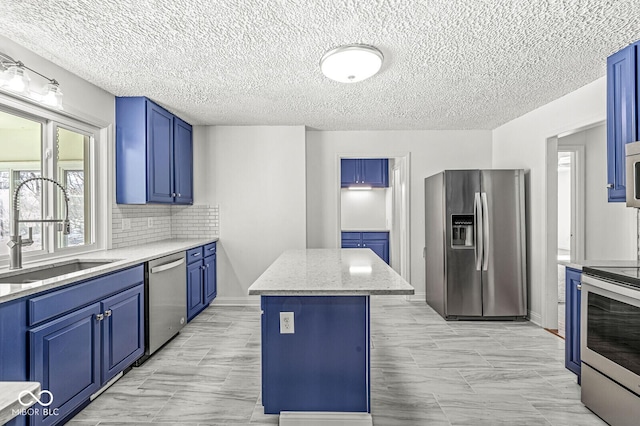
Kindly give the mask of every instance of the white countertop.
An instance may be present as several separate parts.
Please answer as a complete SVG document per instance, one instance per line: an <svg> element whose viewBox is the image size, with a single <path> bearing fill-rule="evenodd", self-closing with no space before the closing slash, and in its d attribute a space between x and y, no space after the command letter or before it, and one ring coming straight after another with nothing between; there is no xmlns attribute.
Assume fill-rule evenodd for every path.
<svg viewBox="0 0 640 426"><path fill-rule="evenodd" d="M116 260L116 261L95 267L62 275L44 280L20 284L8 284L0 283L0 303L5 302L72 283L130 267L164 256L213 242L219 239L215 238L187 239L170 239L139 245L116 249L99 251L39 262L24 265L23 272L46 265L53 266L75 259L86 261ZM12 272L6 267L0 270L0 275Z"/></svg>
<svg viewBox="0 0 640 426"><path fill-rule="evenodd" d="M248 295L407 295L414 294L414 288L373 252L368 249L305 249L285 251L249 288Z"/></svg>
<svg viewBox="0 0 640 426"><path fill-rule="evenodd" d="M600 267L640 267L640 261L632 260L595 260L573 261L569 261L559 260L557 264L581 271L585 267L591 267L595 268Z"/></svg>
<svg viewBox="0 0 640 426"><path fill-rule="evenodd" d="M15 417L17 411L25 409L35 404L36 400L25 392L28 392L37 396L41 392L40 383L36 382L0 382L0 424L4 424ZM24 391L25 393L20 399L20 396Z"/></svg>

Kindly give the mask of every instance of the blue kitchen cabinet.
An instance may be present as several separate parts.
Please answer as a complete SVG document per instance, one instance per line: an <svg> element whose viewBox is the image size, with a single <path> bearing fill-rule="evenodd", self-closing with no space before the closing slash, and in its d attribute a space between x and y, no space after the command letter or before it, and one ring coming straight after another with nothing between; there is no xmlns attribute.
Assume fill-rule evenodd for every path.
<svg viewBox="0 0 640 426"><path fill-rule="evenodd" d="M578 383L580 383L581 368L580 351L580 309L581 287L581 271L570 268L566 268L565 275L565 363L565 367L576 374L578 377Z"/></svg>
<svg viewBox="0 0 640 426"><path fill-rule="evenodd" d="M262 316L261 320L262 390L262 401L265 414L278 414L282 411L321 411L370 412L370 340L369 336L370 322L370 296L261 296ZM294 313L295 334L280 334L280 315L282 311Z"/></svg>
<svg viewBox="0 0 640 426"><path fill-rule="evenodd" d="M144 352L144 286L140 285L113 296L101 302L101 311L105 314L102 322L102 375L101 380L103 384L107 382L138 359Z"/></svg>
<svg viewBox="0 0 640 426"><path fill-rule="evenodd" d="M216 242L205 245L187 251L187 318L189 322L194 318L212 302L217 295Z"/></svg>
<svg viewBox="0 0 640 426"><path fill-rule="evenodd" d="M625 144L639 140L638 129L638 82L640 74L640 57L637 52L639 43L635 43L623 49L607 58L607 174L608 202L626 202L625 173Z"/></svg>
<svg viewBox="0 0 640 426"><path fill-rule="evenodd" d="M389 187L388 159L341 159L341 187L348 187L354 185L368 185L372 187Z"/></svg>
<svg viewBox="0 0 640 426"><path fill-rule="evenodd" d="M120 204L144 204L149 203L172 204L193 204L193 163L192 126L177 117L145 97L116 97L116 201Z"/></svg>
<svg viewBox="0 0 640 426"><path fill-rule="evenodd" d="M389 264L389 232L348 232L342 232L341 241L341 248L369 248L388 264Z"/></svg>
<svg viewBox="0 0 640 426"><path fill-rule="evenodd" d="M187 298L188 302L187 307L187 318L189 322L200 312L204 309L203 278L202 268L203 266L202 259L201 259L193 263L187 265Z"/></svg>
<svg viewBox="0 0 640 426"><path fill-rule="evenodd" d="M62 419L85 401L101 387L100 360L100 321L96 318L101 312L98 302L29 331L31 350L31 380L41 382L41 389L50 391L54 399L52 404L46 407L52 415L44 415L43 408L37 405L40 409L38 415L31 416L31 425L53 425Z"/></svg>
<svg viewBox="0 0 640 426"><path fill-rule="evenodd" d="M37 295L26 301L29 311L27 322L32 328L27 332L29 345L29 380L41 382L42 389L52 392L54 400L46 412L42 409L30 416L31 426L52 425L64 422L88 402L90 397L116 375L128 367L144 353L144 271L142 265L100 277L59 290Z"/></svg>
<svg viewBox="0 0 640 426"><path fill-rule="evenodd" d="M192 126L177 117L174 117L174 167L175 187L174 191L176 194L175 202L179 204L192 204L193 200L193 149Z"/></svg>
<svg viewBox="0 0 640 426"><path fill-rule="evenodd" d="M207 305L214 300L217 294L216 269L216 255L214 252L213 254L204 258L204 294L205 302Z"/></svg>

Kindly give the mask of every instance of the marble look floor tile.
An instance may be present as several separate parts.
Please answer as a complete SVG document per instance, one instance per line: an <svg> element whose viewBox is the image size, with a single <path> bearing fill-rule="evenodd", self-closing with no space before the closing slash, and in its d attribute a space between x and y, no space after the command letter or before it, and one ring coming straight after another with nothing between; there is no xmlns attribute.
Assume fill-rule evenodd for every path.
<svg viewBox="0 0 640 426"><path fill-rule="evenodd" d="M497 349L477 348L478 353L494 367L499 368L528 368L533 369L537 367L559 367L564 365L564 361L560 361L554 356L543 350L533 349L528 349L524 350L518 349L507 349L499 348Z"/></svg>
<svg viewBox="0 0 640 426"><path fill-rule="evenodd" d="M208 392L216 388L220 388L227 378L231 370L231 367L214 367L216 368L197 366L181 366L180 368L161 366L141 384L138 388L151 390L158 389L179 389L189 391L195 391Z"/></svg>
<svg viewBox="0 0 640 426"><path fill-rule="evenodd" d="M117 383L102 394L83 410L74 417L74 420L84 420L99 421L104 420L120 422L133 422L148 423L154 415L160 411L168 402L174 394L175 390L147 390L135 388L128 386L119 386Z"/></svg>
<svg viewBox="0 0 640 426"><path fill-rule="evenodd" d="M437 401L452 425L489 426L551 425L531 404L522 397L516 396L497 395L493 397L489 396L467 396L463 399L452 396L436 395Z"/></svg>
<svg viewBox="0 0 640 426"><path fill-rule="evenodd" d="M402 367L400 368L381 369L380 373L384 383L389 392L402 400L417 397L423 398L432 396L434 394L451 394L455 395L474 394L475 392L463 376L459 373L457 369L449 368L408 368Z"/></svg>
<svg viewBox="0 0 640 426"><path fill-rule="evenodd" d="M436 349L408 348L418 367L423 368L459 368L464 367L468 368L475 367L491 367L488 361L483 358L477 351L466 349Z"/></svg>
<svg viewBox="0 0 640 426"><path fill-rule="evenodd" d="M206 423L211 422L250 422L251 416L255 407L257 396L251 399L236 398L232 395L219 395L214 393L188 392L177 392L153 418L153 423L173 421Z"/></svg>
<svg viewBox="0 0 640 426"><path fill-rule="evenodd" d="M485 395L489 394L510 395L550 395L561 396L561 392L542 377L535 370L515 369L505 369L493 368L491 369L460 369L459 371L462 376L476 393Z"/></svg>
<svg viewBox="0 0 640 426"><path fill-rule="evenodd" d="M603 423L582 405L575 376L564 368L563 341L534 325L526 322L445 321L422 301L408 302L402 297L379 297L371 298L371 396L373 421L376 426L399 425L573 425L572 419L589 426L597 426ZM218 306L214 304L186 326L178 336L141 366L133 369L68 423L76 426L131 425L199 426L234 425L277 425L279 416L264 414L261 403L260 328L260 310L258 306L246 307Z"/></svg>

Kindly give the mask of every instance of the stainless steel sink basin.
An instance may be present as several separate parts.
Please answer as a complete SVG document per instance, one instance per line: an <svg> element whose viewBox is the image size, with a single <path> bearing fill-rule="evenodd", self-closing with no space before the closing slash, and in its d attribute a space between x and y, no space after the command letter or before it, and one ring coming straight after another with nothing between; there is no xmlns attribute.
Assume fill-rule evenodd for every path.
<svg viewBox="0 0 640 426"><path fill-rule="evenodd" d="M4 274L0 275L0 284L24 284L47 279L95 267L104 265L116 261L114 260L86 261L84 260L71 260L73 261L60 262L50 265L45 265L37 267L8 272Z"/></svg>

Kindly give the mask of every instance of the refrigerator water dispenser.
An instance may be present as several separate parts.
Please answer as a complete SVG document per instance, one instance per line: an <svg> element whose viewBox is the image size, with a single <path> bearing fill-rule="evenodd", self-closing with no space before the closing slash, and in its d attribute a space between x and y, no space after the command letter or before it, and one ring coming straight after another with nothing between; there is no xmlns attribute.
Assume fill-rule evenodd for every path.
<svg viewBox="0 0 640 426"><path fill-rule="evenodd" d="M474 247L474 215L452 215L452 230L451 245L458 248L465 247Z"/></svg>

